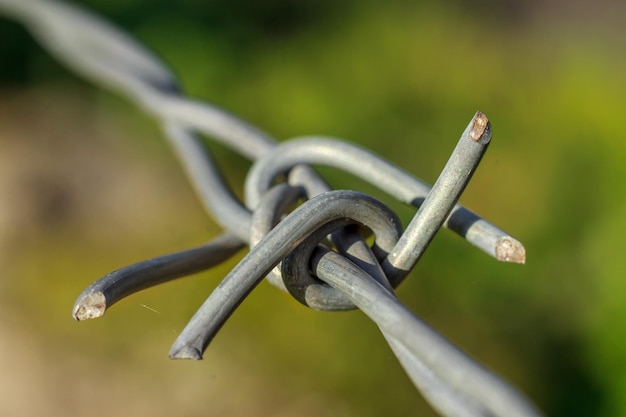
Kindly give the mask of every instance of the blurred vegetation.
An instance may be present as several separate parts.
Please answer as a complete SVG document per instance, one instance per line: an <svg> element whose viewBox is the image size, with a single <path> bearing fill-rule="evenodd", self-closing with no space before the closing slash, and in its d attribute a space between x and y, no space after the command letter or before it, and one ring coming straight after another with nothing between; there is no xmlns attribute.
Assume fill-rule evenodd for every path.
<svg viewBox="0 0 626 417"><path fill-rule="evenodd" d="M84 3L145 42L174 69L189 94L224 107L279 138L316 134L338 136L365 146L432 183L464 128L477 108L490 116L495 139L461 202L519 238L527 247L528 263L524 266L497 263L446 231L441 233L398 293L408 306L473 356L519 386L550 416L626 416L625 260L620 256L626 224L626 126L621 115L626 106L623 6L616 1L594 6L581 2L405 2L282 0L193 1L91 0ZM75 296L92 280L122 265L201 242L219 230L202 212L153 122L126 101L78 80L43 51L18 24L0 19L0 146L4 147L0 183L1 339L0 388L0 409L11 415L281 415L392 416L434 415L418 395L373 325L359 313L323 314L310 311L266 285L260 285L220 333L200 365L165 360L169 343L232 264L136 295L114 307L103 319L76 325L68 315ZM323 171L336 188L357 188L384 198L407 221L413 213L364 184L329 168ZM240 187L248 162L215 146L232 185Z"/></svg>

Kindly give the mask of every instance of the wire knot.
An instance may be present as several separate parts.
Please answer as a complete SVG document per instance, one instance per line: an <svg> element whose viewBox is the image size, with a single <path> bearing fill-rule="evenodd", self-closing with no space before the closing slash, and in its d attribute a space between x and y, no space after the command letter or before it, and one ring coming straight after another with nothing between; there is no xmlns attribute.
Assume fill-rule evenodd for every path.
<svg viewBox="0 0 626 417"><path fill-rule="evenodd" d="M315 225L314 229L285 256L280 265L267 276L268 281L281 289L285 289L300 302L314 309L329 311L354 309L355 305L343 294L317 278L313 272L310 259L314 251L332 248L366 270L377 268L382 271L379 262L386 257L396 244L402 231L399 219L394 212L381 202L373 197L353 191L327 191L305 202L298 208L298 215L309 218ZM264 244L262 237L275 227L283 227L278 222L282 217L285 208L296 203L298 199L306 197L306 191L301 187L296 187L283 183L270 189L253 214L251 243L253 247ZM370 250L357 224L374 232L376 238L373 246Z"/></svg>

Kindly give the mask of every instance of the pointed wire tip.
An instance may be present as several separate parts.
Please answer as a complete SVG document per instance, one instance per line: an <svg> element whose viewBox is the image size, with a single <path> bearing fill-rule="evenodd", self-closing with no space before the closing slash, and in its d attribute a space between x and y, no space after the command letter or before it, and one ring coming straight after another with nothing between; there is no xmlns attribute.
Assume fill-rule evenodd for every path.
<svg viewBox="0 0 626 417"><path fill-rule="evenodd" d="M172 348L169 354L169 359L185 359L198 360L202 360L202 353L197 349L189 345L185 345L179 348Z"/></svg>
<svg viewBox="0 0 626 417"><path fill-rule="evenodd" d="M491 139L491 125L486 115L479 111L478 111L474 117L470 128L469 137L472 141L477 142L484 144L488 143Z"/></svg>
<svg viewBox="0 0 626 417"><path fill-rule="evenodd" d="M80 321L96 318L103 316L107 308L105 295L101 292L95 292L93 293L81 294L75 303L74 306L72 315L75 320Z"/></svg>
<svg viewBox="0 0 626 417"><path fill-rule="evenodd" d="M524 247L520 242L515 239L511 237L503 237L496 243L495 252L497 260L501 261L521 264L525 264L526 258L526 251Z"/></svg>

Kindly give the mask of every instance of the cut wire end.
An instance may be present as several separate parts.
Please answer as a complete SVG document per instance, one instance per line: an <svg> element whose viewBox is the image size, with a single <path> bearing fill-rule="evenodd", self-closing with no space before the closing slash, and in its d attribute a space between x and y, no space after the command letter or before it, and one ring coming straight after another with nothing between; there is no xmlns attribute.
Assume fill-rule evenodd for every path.
<svg viewBox="0 0 626 417"><path fill-rule="evenodd" d="M105 312L107 307L106 296L101 292L94 292L92 293L83 293L75 302L72 315L75 320L82 321L102 317Z"/></svg>
<svg viewBox="0 0 626 417"><path fill-rule="evenodd" d="M491 137L491 125L486 115L479 111L478 111L473 119L469 134L469 138L474 141L484 144L490 141Z"/></svg>
<svg viewBox="0 0 626 417"><path fill-rule="evenodd" d="M524 247L521 242L511 237L502 237L497 243L495 249L496 259L499 261L522 264L525 264L526 260L526 252Z"/></svg>

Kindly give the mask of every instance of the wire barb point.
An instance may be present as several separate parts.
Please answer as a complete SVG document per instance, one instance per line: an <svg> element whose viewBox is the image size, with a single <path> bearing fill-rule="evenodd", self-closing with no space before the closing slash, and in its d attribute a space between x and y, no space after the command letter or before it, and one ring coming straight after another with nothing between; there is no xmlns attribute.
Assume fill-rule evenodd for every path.
<svg viewBox="0 0 626 417"><path fill-rule="evenodd" d="M496 259L500 261L522 264L525 264L526 258L526 251L524 247L520 242L515 239L511 237L502 237L497 243L495 249L496 255Z"/></svg>
<svg viewBox="0 0 626 417"><path fill-rule="evenodd" d="M202 353L198 349L188 345L185 345L180 348L170 351L169 356L170 359L182 359L199 360L203 360Z"/></svg>
<svg viewBox="0 0 626 417"><path fill-rule="evenodd" d="M95 292L91 293L88 293L79 298L76 302L73 309L73 318L78 321L81 321L96 318L103 316L106 310L107 306L106 298L102 292Z"/></svg>
<svg viewBox="0 0 626 417"><path fill-rule="evenodd" d="M479 111L475 114L469 134L469 138L475 142L479 142L484 144L489 142L491 138L490 132L491 130L491 125L486 115Z"/></svg>

